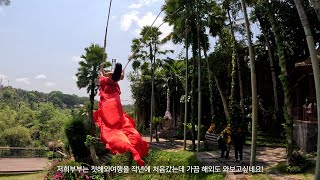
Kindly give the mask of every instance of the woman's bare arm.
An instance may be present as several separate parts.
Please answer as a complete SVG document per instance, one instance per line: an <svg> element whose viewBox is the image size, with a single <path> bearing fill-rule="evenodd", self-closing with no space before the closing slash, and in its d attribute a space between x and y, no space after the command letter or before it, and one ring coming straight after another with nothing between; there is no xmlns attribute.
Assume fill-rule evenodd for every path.
<svg viewBox="0 0 320 180"><path fill-rule="evenodd" d="M104 65L105 63L104 62L100 64L100 75L105 76Z"/></svg>
<svg viewBox="0 0 320 180"><path fill-rule="evenodd" d="M100 75L107 77L107 75L104 70L104 68L105 62L104 62L100 64Z"/></svg>
<svg viewBox="0 0 320 180"><path fill-rule="evenodd" d="M121 75L120 80L123 80L124 78L124 71L123 69Z"/></svg>

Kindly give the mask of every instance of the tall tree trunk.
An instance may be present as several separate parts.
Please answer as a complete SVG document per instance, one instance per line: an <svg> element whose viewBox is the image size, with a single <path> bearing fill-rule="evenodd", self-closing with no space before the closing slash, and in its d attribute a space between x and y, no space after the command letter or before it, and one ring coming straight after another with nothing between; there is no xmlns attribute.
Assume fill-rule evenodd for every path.
<svg viewBox="0 0 320 180"><path fill-rule="evenodd" d="M200 144L201 120L201 106L202 102L201 85L201 53L200 36L200 32L199 9L199 4L198 0L197 1L197 31L198 55L198 64L197 62L198 68L198 120L197 137L197 142L198 140L197 147L197 152L199 152L200 148Z"/></svg>
<svg viewBox="0 0 320 180"><path fill-rule="evenodd" d="M186 53L186 60L185 65L186 63L185 79L186 77L185 86L185 105L184 122L184 150L186 150L187 127L188 111L188 72L189 74L188 69L188 37L188 21L186 18L185 23L186 29L185 34L186 32L185 37L186 35L185 39ZM188 16L188 13L187 14Z"/></svg>
<svg viewBox="0 0 320 180"><path fill-rule="evenodd" d="M228 104L226 96L224 93L222 86L221 86L219 78L215 75L214 76L215 82L219 92L223 105L224 111L226 118L227 119L231 118L230 117L229 111L228 108Z"/></svg>
<svg viewBox="0 0 320 180"><path fill-rule="evenodd" d="M262 28L262 32L266 43L266 45L268 49L268 54L271 73L273 86L274 102L275 110L276 114L278 113L279 109L278 97L277 90L277 79L275 71L274 61L271 49L270 42L269 44L269 39L266 34L266 32L264 28Z"/></svg>
<svg viewBox="0 0 320 180"><path fill-rule="evenodd" d="M240 107L242 115L241 116L242 118L245 112L244 107L243 85L242 82L242 76L240 64L240 60L239 56L237 52L237 42L234 33L233 21L231 19L230 10L228 7L227 12L230 25L230 29L233 42L233 48L232 46L233 51L232 56L232 71L231 75L232 79L231 86L231 91L230 102L229 102L231 106L229 107L234 111L236 111L235 107L236 103L235 96L235 90L236 72L236 66L238 70L239 87L240 97Z"/></svg>
<svg viewBox="0 0 320 180"><path fill-rule="evenodd" d="M154 110L154 65L155 61L154 63L153 61L155 54L153 54L151 42L149 46L150 50L150 54L151 68L152 77L151 78L152 87L151 96L151 107L150 112L151 110L150 117L150 142L152 142L153 132L153 124L152 120L153 122Z"/></svg>
<svg viewBox="0 0 320 180"><path fill-rule="evenodd" d="M311 33L310 26L304 9L302 5L300 0L294 0L296 7L300 17L301 22L303 26L307 41L309 51L311 59L313 69L315 84L317 103L317 109L318 129L317 156L315 174L315 178L316 180L320 179L320 171L319 173L320 167L320 102L320 82L319 65L319 61L318 61L314 42L313 37Z"/></svg>
<svg viewBox="0 0 320 180"><path fill-rule="evenodd" d="M193 67L192 82L191 87L192 91L191 96L191 123L192 143L192 150L195 151L195 139L196 133L195 129L196 113L197 108L196 105L197 99L196 95L197 87L197 78L196 80L197 75L196 72L197 68L195 64L196 64L196 62L195 58L197 57L197 53L196 52L194 56L193 54Z"/></svg>
<svg viewBox="0 0 320 180"><path fill-rule="evenodd" d="M316 13L317 17L320 23L320 1L318 0L310 0Z"/></svg>
<svg viewBox="0 0 320 180"><path fill-rule="evenodd" d="M242 115L240 116L243 118L245 113L244 100L244 92L243 88L242 73L240 60L238 52L236 55L237 65L238 74L239 84L240 101L240 107Z"/></svg>
<svg viewBox="0 0 320 180"><path fill-rule="evenodd" d="M163 117L165 125L164 123L164 129L167 130L168 130L172 128L172 114L170 112L170 92L169 81L169 77L167 80L167 95L166 99L167 103L166 106L166 111L164 117Z"/></svg>
<svg viewBox="0 0 320 180"><path fill-rule="evenodd" d="M196 115L197 109L197 105L196 107L197 102L197 98L196 94L197 88L197 60L196 62L197 56L197 48L198 50L197 41L197 32L195 18L196 16L193 8L191 8L191 14L190 21L191 32L193 36L192 40L193 42L192 43L193 63L192 79L191 88L191 92L192 90L191 97L191 122L192 142L192 150L195 151L195 140L196 136L195 125L197 117ZM191 7L194 7L192 4L191 3Z"/></svg>
<svg viewBox="0 0 320 180"><path fill-rule="evenodd" d="M284 114L286 121L286 134L287 154L287 165L289 162L289 158L291 155L293 151L293 126L292 105L292 97L290 84L287 69L285 53L285 48L284 41L283 37L281 33L280 26L277 22L272 8L268 1L269 0L265 0L264 2L267 9L268 14L275 38L277 47L277 52L279 60L279 64L281 69L281 76L280 78L283 88L285 100L284 107L287 109L284 109Z"/></svg>
<svg viewBox="0 0 320 180"><path fill-rule="evenodd" d="M242 8L245 21L245 25L247 34L249 49L250 62L251 70L251 79L252 99L252 138L251 153L250 166L254 166L255 165L256 155L256 147L257 129L257 110L258 112L257 103L257 90L256 79L255 66L254 53L251 38L250 23L249 25L248 17L246 9L245 1L243 0L241 0Z"/></svg>
<svg viewBox="0 0 320 180"><path fill-rule="evenodd" d="M211 117L213 121L214 119L214 101L213 82L214 84L212 77L213 79L212 75L213 76L211 71L210 68L210 64L209 59L207 55L207 51L206 42L204 42L204 37L202 41L203 45L202 43L205 58L207 66L208 80L209 87L209 91L210 95L209 94L210 101Z"/></svg>
<svg viewBox="0 0 320 180"><path fill-rule="evenodd" d="M95 138L96 128L93 118L93 114L94 98L94 89L95 85L92 85L90 96L90 105L88 115L89 115L88 119L89 118L90 135ZM99 166L97 165L101 165L100 164L97 158L96 152L93 145L92 144L89 148L92 161L93 161L94 165Z"/></svg>

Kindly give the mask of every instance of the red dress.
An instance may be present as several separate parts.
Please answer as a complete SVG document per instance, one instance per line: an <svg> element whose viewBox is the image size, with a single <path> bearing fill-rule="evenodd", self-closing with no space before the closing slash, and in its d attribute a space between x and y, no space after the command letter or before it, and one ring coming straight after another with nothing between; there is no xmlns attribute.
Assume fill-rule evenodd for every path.
<svg viewBox="0 0 320 180"><path fill-rule="evenodd" d="M99 80L100 82L100 87L99 92L100 100L98 104L98 110L94 112L94 117L95 123L99 126L100 130L100 139L113 154L126 153L124 152L131 151L133 158L137 163L140 166L144 165L144 161L140 158L148 154L149 144L145 141L143 141L139 133L135 128L135 121L128 115L123 111L122 106L120 99L120 88L117 82L112 81L111 79L107 77L101 76Z"/></svg>

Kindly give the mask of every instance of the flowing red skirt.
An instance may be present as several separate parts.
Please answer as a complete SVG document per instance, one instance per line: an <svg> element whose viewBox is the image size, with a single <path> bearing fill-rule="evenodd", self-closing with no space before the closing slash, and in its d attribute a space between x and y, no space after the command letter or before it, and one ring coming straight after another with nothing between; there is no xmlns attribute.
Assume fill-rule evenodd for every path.
<svg viewBox="0 0 320 180"><path fill-rule="evenodd" d="M103 101L100 99L99 105L99 109L94 112L94 117L95 123L99 126L100 130L100 140L106 144L106 148L110 150L114 154L124 153L128 151L132 153L133 158L139 166L143 166L144 164L142 157L148 154L149 144L145 141L143 141L139 133L135 127L135 122L130 116L123 112L119 94L115 93L109 95L104 95Z"/></svg>

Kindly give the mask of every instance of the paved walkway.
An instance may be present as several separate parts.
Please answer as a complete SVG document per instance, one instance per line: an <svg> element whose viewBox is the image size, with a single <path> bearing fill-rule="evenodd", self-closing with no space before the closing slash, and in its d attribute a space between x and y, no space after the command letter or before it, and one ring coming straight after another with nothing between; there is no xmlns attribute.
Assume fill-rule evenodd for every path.
<svg viewBox="0 0 320 180"><path fill-rule="evenodd" d="M250 159L251 151L250 146L245 146L243 154L243 163L234 162L235 159L233 146L231 148L229 156L229 159L221 158L220 155L221 151L218 148L214 150L210 150L199 152L194 153L200 161L204 162L205 165L212 166L221 166L219 167L228 166L250 166ZM267 171L265 170L275 165L279 162L286 160L286 149L279 147L258 147L256 151L256 166L263 166L263 171ZM167 151L178 151L183 150L183 140L176 140L172 142L160 138L160 142L158 144L154 138L152 141L152 143L150 143L150 147L154 149L159 149ZM244 180L248 178L242 173L227 173L226 180L239 180L243 179ZM189 139L187 142L187 149L191 149L191 142ZM148 142L150 141L150 137L143 137L144 140ZM203 147L203 142L201 142L199 147Z"/></svg>
<svg viewBox="0 0 320 180"><path fill-rule="evenodd" d="M210 150L195 153L198 159L203 162L207 165L218 166L229 166L246 165L250 165L250 156L251 146L245 146L243 154L243 164L237 163L234 162L235 158L234 152L234 148L232 146L231 148L228 160L219 157L221 152L220 149ZM275 165L279 162L286 160L286 149L281 147L257 147L256 156L256 166L264 166L264 168L268 168ZM183 150L183 140L174 140L173 142L160 138L160 143L156 143L156 141L153 137L152 143L150 143L150 147L155 149L159 149L169 151L176 151ZM187 149L191 149L191 141L187 139ZM143 139L148 142L150 141L150 138L145 136ZM201 142L199 146L203 147L203 142Z"/></svg>
<svg viewBox="0 0 320 180"><path fill-rule="evenodd" d="M196 153L198 159L205 163L209 165L224 166L250 165L250 157L251 153L250 152L251 150L249 146L245 146L244 148L243 157L243 165L238 162L234 162L235 159L234 150L235 149L231 148L229 159L225 159L220 157L220 152L222 151L218 150L220 149L207 151ZM286 152L285 148L273 147L275 148L269 147L258 147L256 153L256 165L259 166L263 166L264 168L268 168L275 165L279 162L287 160L286 159Z"/></svg>
<svg viewBox="0 0 320 180"><path fill-rule="evenodd" d="M0 174L16 173L29 172L36 171L40 171L46 169L48 165L48 159L46 158L0 158Z"/></svg>

